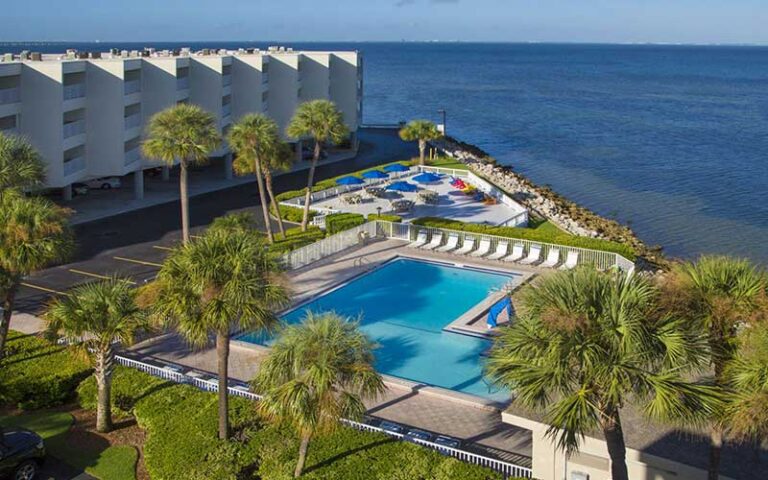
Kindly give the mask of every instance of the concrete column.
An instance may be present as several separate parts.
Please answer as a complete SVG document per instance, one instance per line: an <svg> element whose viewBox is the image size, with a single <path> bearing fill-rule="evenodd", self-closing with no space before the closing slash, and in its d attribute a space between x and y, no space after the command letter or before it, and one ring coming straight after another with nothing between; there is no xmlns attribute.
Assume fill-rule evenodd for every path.
<svg viewBox="0 0 768 480"><path fill-rule="evenodd" d="M302 153L303 143L300 139L296 143L295 149L296 155L296 161L298 162L302 161L302 157L303 157Z"/></svg>
<svg viewBox="0 0 768 480"><path fill-rule="evenodd" d="M350 133L350 145L352 150L356 150L358 148L357 141L358 143L357 135L357 131L354 131Z"/></svg>
<svg viewBox="0 0 768 480"><path fill-rule="evenodd" d="M73 197L73 194L72 185L70 184L62 188L62 196L64 201L71 201Z"/></svg>
<svg viewBox="0 0 768 480"><path fill-rule="evenodd" d="M140 200L144 198L144 175L143 170L138 170L134 172L134 197L136 200Z"/></svg>
<svg viewBox="0 0 768 480"><path fill-rule="evenodd" d="M227 153L224 157L224 174L226 180L232 180L233 176L233 153Z"/></svg>
<svg viewBox="0 0 768 480"><path fill-rule="evenodd" d="M169 181L170 177L170 167L166 166L163 166L162 168L162 172L161 177L163 181Z"/></svg>

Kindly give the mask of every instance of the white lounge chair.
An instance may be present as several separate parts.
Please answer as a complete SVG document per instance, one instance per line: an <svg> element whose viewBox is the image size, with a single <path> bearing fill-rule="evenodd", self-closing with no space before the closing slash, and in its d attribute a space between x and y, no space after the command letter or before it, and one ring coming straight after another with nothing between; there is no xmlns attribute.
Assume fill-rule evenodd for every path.
<svg viewBox="0 0 768 480"><path fill-rule="evenodd" d="M491 260L499 260L504 257L508 254L509 246L509 241L500 241L497 245L496 251L485 258Z"/></svg>
<svg viewBox="0 0 768 480"><path fill-rule="evenodd" d="M461 247L457 250L452 253L459 255L465 255L474 250L475 246L475 241L474 237L465 237Z"/></svg>
<svg viewBox="0 0 768 480"><path fill-rule="evenodd" d="M514 245L511 254L508 256L503 258L502 261L507 262L515 262L523 258L524 254L524 245L519 243Z"/></svg>
<svg viewBox="0 0 768 480"><path fill-rule="evenodd" d="M442 232L437 232L432 235L432 239L429 243L422 246L421 248L427 250L432 250L436 248L442 244L443 236Z"/></svg>
<svg viewBox="0 0 768 480"><path fill-rule="evenodd" d="M566 261L558 268L561 270L568 270L572 269L576 267L578 262L579 252L577 251L569 251L567 255Z"/></svg>
<svg viewBox="0 0 768 480"><path fill-rule="evenodd" d="M542 248L541 245L532 245L529 250L528 255L523 259L517 262L524 265L529 265L537 262L540 258Z"/></svg>
<svg viewBox="0 0 768 480"><path fill-rule="evenodd" d="M448 237L447 241L445 245L434 250L437 252L449 252L457 248L459 238L458 234L450 233Z"/></svg>
<svg viewBox="0 0 768 480"><path fill-rule="evenodd" d="M549 250L546 260L539 265L540 267L547 268L552 268L556 266L559 261L559 249L554 248Z"/></svg>
<svg viewBox="0 0 768 480"><path fill-rule="evenodd" d="M427 236L428 234L426 230L421 230L418 234L416 240L408 245L408 247L415 248L421 247L427 243Z"/></svg>
<svg viewBox="0 0 768 480"><path fill-rule="evenodd" d="M491 239L481 239L477 250L469 254L470 256L477 257L482 257L488 254L490 250L491 246Z"/></svg>

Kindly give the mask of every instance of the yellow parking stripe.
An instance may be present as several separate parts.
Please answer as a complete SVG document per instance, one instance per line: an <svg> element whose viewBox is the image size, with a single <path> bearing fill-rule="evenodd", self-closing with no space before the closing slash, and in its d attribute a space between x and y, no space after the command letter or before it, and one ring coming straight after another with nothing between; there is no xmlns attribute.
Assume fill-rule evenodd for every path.
<svg viewBox="0 0 768 480"><path fill-rule="evenodd" d="M69 269L70 272L86 276L107 280L114 278L109 276L97 274L80 270L74 269ZM128 279L120 278L121 280L134 285L137 283Z"/></svg>
<svg viewBox="0 0 768 480"><path fill-rule="evenodd" d="M157 267L162 267L162 264L133 259L122 257L115 256L114 259L116 260L128 262L138 264Z"/></svg>
<svg viewBox="0 0 768 480"><path fill-rule="evenodd" d="M49 293L57 294L62 295L68 295L68 293L55 290L44 287L39 286L23 282L22 281L21 285L34 289L43 291Z"/></svg>
<svg viewBox="0 0 768 480"><path fill-rule="evenodd" d="M169 247L162 246L156 245L151 246L156 249L168 251L170 251L174 250L173 248Z"/></svg>

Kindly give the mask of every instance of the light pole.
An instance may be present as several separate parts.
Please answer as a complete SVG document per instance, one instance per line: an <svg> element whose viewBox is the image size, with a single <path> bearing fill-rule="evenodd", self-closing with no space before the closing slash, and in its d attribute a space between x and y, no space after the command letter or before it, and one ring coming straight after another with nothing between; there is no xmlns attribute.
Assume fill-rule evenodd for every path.
<svg viewBox="0 0 768 480"><path fill-rule="evenodd" d="M446 111L445 109L441 109L436 113L440 114L442 119L443 135L447 135L446 128Z"/></svg>

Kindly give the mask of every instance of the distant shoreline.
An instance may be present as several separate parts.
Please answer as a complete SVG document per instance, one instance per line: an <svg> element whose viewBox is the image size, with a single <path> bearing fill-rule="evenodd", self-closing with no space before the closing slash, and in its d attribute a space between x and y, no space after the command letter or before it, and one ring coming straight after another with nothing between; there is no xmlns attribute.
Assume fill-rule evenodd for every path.
<svg viewBox="0 0 768 480"><path fill-rule="evenodd" d="M427 44L432 45L439 44L454 45L458 44L477 45L541 45L564 46L595 46L604 47L608 46L625 47L665 47L676 48L697 47L720 48L768 48L768 42L760 43L721 42L715 43L661 42L592 42L570 41L481 41L459 40L360 40L352 41L340 39L336 40L148 40L144 41L98 40L50 40L34 41L0 40L0 46L85 44L90 45L114 45L151 46L155 44L172 44L176 45L197 44L254 44L326 44L331 43L397 45L405 43L410 44Z"/></svg>

